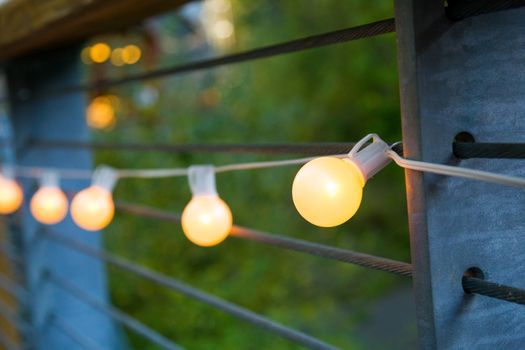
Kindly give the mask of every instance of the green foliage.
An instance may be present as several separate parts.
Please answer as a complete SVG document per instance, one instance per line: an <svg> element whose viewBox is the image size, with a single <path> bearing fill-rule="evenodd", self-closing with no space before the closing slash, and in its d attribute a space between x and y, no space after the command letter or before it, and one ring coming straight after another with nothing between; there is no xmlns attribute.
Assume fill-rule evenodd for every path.
<svg viewBox="0 0 525 350"><path fill-rule="evenodd" d="M156 107L142 108L129 99L130 107L120 111L117 128L113 132L96 134L97 139L127 142L205 143L298 142L348 142L357 140L372 131L389 141L401 139L394 34L381 37L170 78L153 84L162 91ZM231 238L215 248L198 248L187 241L178 225L120 214L105 234L107 249L293 327L305 331L346 349L362 349L367 344L357 332L357 326L368 319L371 305L405 282L399 278L336 262ZM403 172L392 165L367 184L361 209L353 220L338 228L322 229L311 226L298 216L291 200L291 184L297 167L221 174L217 180L220 194L230 206L237 224L308 240L409 261ZM295 345L213 309L130 275L110 269L111 297L117 306L189 349L297 349ZM236 41L233 52L352 26L392 16L391 2L341 1L328 0L311 3L292 1L247 1L233 0ZM125 180L118 185L115 196L120 199L180 212L191 196L185 178L159 180ZM222 164L275 158L265 156L148 154L99 151L97 161L121 167L168 167L204 163ZM176 36L173 15L161 19L161 36ZM136 349L157 349L153 345L130 333L131 342ZM133 97L140 88L139 84L119 90L121 98ZM193 59L176 54L176 59L166 55L160 65ZM180 39L180 47L185 47L195 34ZM214 106L205 101L211 94ZM412 329L405 337L414 337Z"/></svg>

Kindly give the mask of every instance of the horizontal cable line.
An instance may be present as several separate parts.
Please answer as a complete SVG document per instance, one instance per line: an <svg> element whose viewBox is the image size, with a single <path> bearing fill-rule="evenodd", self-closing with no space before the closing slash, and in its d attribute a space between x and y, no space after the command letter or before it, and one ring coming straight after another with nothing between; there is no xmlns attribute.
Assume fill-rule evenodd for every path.
<svg viewBox="0 0 525 350"><path fill-rule="evenodd" d="M473 293L505 301L522 305L525 305L525 290L509 286L488 281L474 277L468 277L464 276L462 280L463 289L468 293Z"/></svg>
<svg viewBox="0 0 525 350"><path fill-rule="evenodd" d="M75 297L123 324L150 341L167 350L182 350L182 348L142 323L121 311L109 305L103 303L74 285L67 280L59 277L47 271L46 275L49 280ZM51 233L48 237L52 237Z"/></svg>
<svg viewBox="0 0 525 350"><path fill-rule="evenodd" d="M293 238L286 237L275 234L263 232L239 226L234 225L231 234L232 237L243 239L291 250L352 264L367 268L391 273L402 276L408 277L412 276L412 265L407 263L374 256L349 250L326 246L321 244L308 242ZM116 206L118 210L135 215L171 222L179 223L181 219L179 215L149 207L129 203L117 202Z"/></svg>
<svg viewBox="0 0 525 350"><path fill-rule="evenodd" d="M70 140L33 140L28 143L28 147L59 149L65 148L70 149L86 149L141 152L160 152L176 154L197 153L219 153L242 154L292 154L315 155L327 155L345 153L349 152L356 143L296 143L260 144L149 144L98 142L86 142Z"/></svg>
<svg viewBox="0 0 525 350"><path fill-rule="evenodd" d="M52 315L49 321L53 326L66 335L72 340L84 349L87 350L104 350L104 348L95 343L93 340L87 337L78 331L68 323L61 319L56 315Z"/></svg>
<svg viewBox="0 0 525 350"><path fill-rule="evenodd" d="M269 46L259 48L234 54L189 63L137 74L113 80L103 80L90 84L75 85L48 91L44 93L36 95L35 98L46 98L52 96L78 92L105 89L133 82L160 78L166 76L170 76L202 70L211 68L286 54L367 38L394 32L395 30L395 20L391 18L367 24L307 37Z"/></svg>
<svg viewBox="0 0 525 350"><path fill-rule="evenodd" d="M456 157L461 159L478 158L503 159L525 159L525 143L490 143L468 142L453 142L453 152Z"/></svg>
<svg viewBox="0 0 525 350"><path fill-rule="evenodd" d="M22 347L15 343L7 333L0 327L0 343L4 346L6 350L22 350Z"/></svg>
<svg viewBox="0 0 525 350"><path fill-rule="evenodd" d="M195 288L181 281L159 273L143 266L138 265L128 260L110 253L96 249L90 246L75 240L47 230L42 232L43 236L65 245L75 250L100 259L116 267L134 274L162 286L213 307L270 332L281 336L296 343L311 349L326 350L333 350L337 348L302 332L295 330L280 324L247 309Z"/></svg>
<svg viewBox="0 0 525 350"><path fill-rule="evenodd" d="M0 273L0 288L4 289L7 292L21 303L26 303L28 300L28 293L26 289L12 281L4 275Z"/></svg>
<svg viewBox="0 0 525 350"><path fill-rule="evenodd" d="M2 300L0 298L0 315L7 321L15 328L20 331L25 332L29 331L32 327L27 321L21 318L18 314L18 312L11 307Z"/></svg>

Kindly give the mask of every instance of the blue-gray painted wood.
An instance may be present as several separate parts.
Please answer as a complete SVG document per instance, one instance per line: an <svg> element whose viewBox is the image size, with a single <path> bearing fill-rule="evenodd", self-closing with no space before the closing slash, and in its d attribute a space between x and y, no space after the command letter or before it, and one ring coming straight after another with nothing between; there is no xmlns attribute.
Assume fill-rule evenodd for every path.
<svg viewBox="0 0 525 350"><path fill-rule="evenodd" d="M30 293L29 312L34 331L31 341L37 350L70 350L79 348L78 344L50 324L48 317L52 314L71 325L75 330L108 349L121 349L120 342L116 326L108 317L48 282L42 273L47 269L66 278L103 302L108 302L108 296L105 266L102 262L42 238L38 232L43 228L30 216L29 201L38 183L29 179L21 179L25 193L23 209L18 213L19 231L14 233L21 239L26 265L25 273L26 285ZM82 169L89 169L93 166L90 151L75 149L39 149L31 146L30 139L75 139L85 141L89 140L89 132L85 123L85 96L79 93L44 99L21 101L12 97L23 97L29 89L37 94L53 88L79 83L81 74L78 48L43 54L12 62L6 68L11 103L9 111L14 133L16 160L19 165ZM75 226L69 215L62 223L51 226L52 230L64 233L94 247L101 247L101 234L84 231ZM88 185L89 180L61 180L61 185L66 192L76 192Z"/></svg>
<svg viewBox="0 0 525 350"><path fill-rule="evenodd" d="M471 132L479 142L525 142L525 8L514 9L477 16L455 23L445 18L442 0L396 0L396 20L399 49L400 84L404 148L406 157L521 176L525 176L525 161L484 159L458 160L452 156L452 142L456 134L463 131ZM525 190L467 180L407 171L407 192L416 306L420 347L426 349L525 349L525 307L481 296L465 295L461 286L462 273L472 265L481 268L490 281L525 288Z"/></svg>

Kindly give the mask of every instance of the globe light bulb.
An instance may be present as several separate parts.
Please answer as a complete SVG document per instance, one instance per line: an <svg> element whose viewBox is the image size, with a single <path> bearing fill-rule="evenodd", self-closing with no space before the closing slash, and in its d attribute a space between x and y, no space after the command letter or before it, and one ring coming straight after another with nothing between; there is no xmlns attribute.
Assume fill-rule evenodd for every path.
<svg viewBox="0 0 525 350"><path fill-rule="evenodd" d="M333 157L322 157L313 160L304 165L297 174L293 182L292 191L293 201L295 206L303 218L315 225L322 227L331 227L339 225L350 219L357 211L361 203L363 187L365 183L364 178L359 169L352 163L346 160Z"/></svg>
<svg viewBox="0 0 525 350"><path fill-rule="evenodd" d="M184 209L181 220L182 228L185 235L190 241L199 246L208 247L219 244L227 238L232 228L232 213L228 206L217 194L215 182L215 170L213 166L205 165L199 165L197 166L191 166L188 170L188 174L189 182L193 197Z"/></svg>
<svg viewBox="0 0 525 350"><path fill-rule="evenodd" d="M95 231L100 230L109 225L113 218L115 209L111 193L105 189L95 185L83 190L76 194L72 201L71 208L71 214L74 222L80 227L89 231Z"/></svg>
<svg viewBox="0 0 525 350"><path fill-rule="evenodd" d="M33 196L30 202L30 210L35 219L41 223L50 225L55 224L63 220L67 213L68 209L68 200L64 193L57 187L45 186L47 187L41 187Z"/></svg>
<svg viewBox="0 0 525 350"><path fill-rule="evenodd" d="M16 181L9 177L3 176L5 175L0 175L0 214L8 214L12 213L18 209L21 205L23 201L23 193L21 188Z"/></svg>
<svg viewBox="0 0 525 350"><path fill-rule="evenodd" d="M112 190L116 182L116 175L113 169L104 166L96 169L93 175L92 185L76 194L73 199L71 205L71 214L74 222L80 227L89 231L97 231L102 229L109 225L113 218L115 211L115 207L112 196Z"/></svg>
<svg viewBox="0 0 525 350"><path fill-rule="evenodd" d="M181 221L184 234L192 242L197 245L207 247L217 245L227 238L232 228L232 215L231 211L226 203L216 195L206 195L202 196L194 196L185 208L183 212Z"/></svg>
<svg viewBox="0 0 525 350"><path fill-rule="evenodd" d="M301 168L294 179L292 189L292 196L295 207L303 218L314 225L322 227L332 227L340 225L352 218L358 210L361 204L363 188L367 180L390 162L386 152L390 147L376 135L372 134L359 141L346 158L330 157L321 157L310 161ZM374 139L372 143L363 147L370 139Z"/></svg>

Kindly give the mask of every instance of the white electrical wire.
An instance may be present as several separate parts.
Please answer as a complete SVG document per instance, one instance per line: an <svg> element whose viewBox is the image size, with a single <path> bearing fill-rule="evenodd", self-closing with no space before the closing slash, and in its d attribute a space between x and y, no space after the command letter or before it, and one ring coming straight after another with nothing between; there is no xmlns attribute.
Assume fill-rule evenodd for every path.
<svg viewBox="0 0 525 350"><path fill-rule="evenodd" d="M390 158L399 166L408 169L450 176L466 178L509 186L520 187L525 187L525 178L505 175L472 169L458 167L405 159L392 150L388 150L386 155ZM93 175L93 170L46 168L40 167L14 166L17 176L31 178L41 178L46 172L51 171L58 173L61 178L74 179L91 179ZM115 174L118 179L127 178L161 178L180 177L188 175L188 168L162 168L160 169L115 169ZM272 161L230 164L229 165L217 166L214 169L216 173L246 170L270 168L304 164L319 157L308 157L295 159ZM347 158L348 154L331 155L331 157Z"/></svg>
<svg viewBox="0 0 525 350"><path fill-rule="evenodd" d="M279 167L304 164L318 157L301 158L275 161L256 162L232 164L214 167L215 173L219 173L244 170L248 170ZM188 175L188 168L163 168L159 169L114 169L115 173L118 178L159 178L180 177ZM93 171L87 170L63 169L36 167L16 166L15 169L17 175L21 177L34 178L40 178L46 172L51 170L59 174L61 178L75 178L88 179L92 178ZM347 154L341 154L328 156L342 158L347 157Z"/></svg>
<svg viewBox="0 0 525 350"><path fill-rule="evenodd" d="M525 178L518 177L498 174L479 170L458 167L425 162L406 159L400 156L394 150L390 150L386 152L390 158L398 165L404 168L414 170L438 174L465 178L494 183L508 186L519 187L525 187Z"/></svg>

